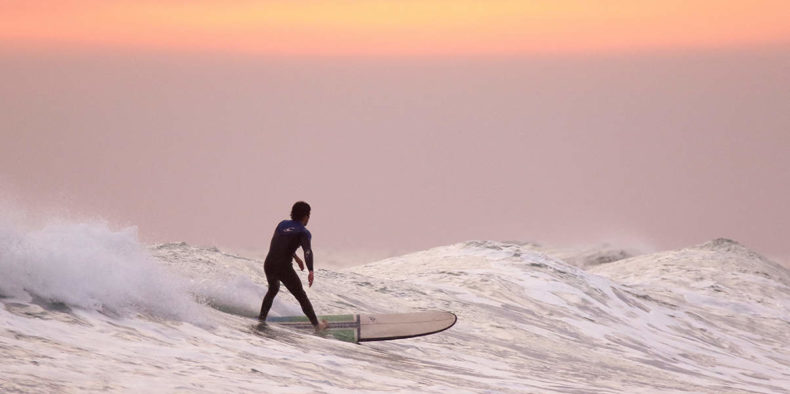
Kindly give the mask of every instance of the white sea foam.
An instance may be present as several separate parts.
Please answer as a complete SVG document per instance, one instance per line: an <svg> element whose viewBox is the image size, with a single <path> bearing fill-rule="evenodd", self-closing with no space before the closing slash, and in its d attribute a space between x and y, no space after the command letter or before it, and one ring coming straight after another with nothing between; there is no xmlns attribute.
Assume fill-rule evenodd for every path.
<svg viewBox="0 0 790 394"><path fill-rule="evenodd" d="M303 392L308 391L388 390L434 392L787 392L790 385L790 273L734 242L720 240L688 249L631 257L612 248L571 252L529 244L477 241L440 247L337 271L323 269L319 259L316 283L307 291L318 313L395 312L435 309L454 311L460 319L453 328L440 334L408 340L354 345L281 329L253 330L255 315L266 286L261 261L180 243L156 245L147 250L138 243L133 229L114 231L101 224L65 224L30 232L7 226L0 229L1 265L0 291L11 298L0 299L0 390L231 391ZM277 313L300 314L296 301L284 290L276 300ZM179 322L195 308L216 325L206 329ZM69 312L31 301L31 295L75 307ZM159 315L166 319L140 319L139 312ZM99 312L108 310L138 312L115 315Z"/></svg>
<svg viewBox="0 0 790 394"><path fill-rule="evenodd" d="M206 303L219 310L247 317L257 317L259 313L260 303L267 290L262 261L221 252L216 248L200 248L181 243L169 243L152 246L152 253L170 271L187 280L189 292L201 303ZM285 301L291 295L285 291L275 300L269 315L276 316L299 314L302 310L293 304Z"/></svg>
<svg viewBox="0 0 790 394"><path fill-rule="evenodd" d="M0 229L0 293L7 297L20 297L43 302L124 315L135 312L170 318L175 318L192 321L200 309L186 290L187 283L164 270L138 241L136 228L131 227L119 230L112 230L104 223L69 223L51 224L39 230L27 230L7 222Z"/></svg>

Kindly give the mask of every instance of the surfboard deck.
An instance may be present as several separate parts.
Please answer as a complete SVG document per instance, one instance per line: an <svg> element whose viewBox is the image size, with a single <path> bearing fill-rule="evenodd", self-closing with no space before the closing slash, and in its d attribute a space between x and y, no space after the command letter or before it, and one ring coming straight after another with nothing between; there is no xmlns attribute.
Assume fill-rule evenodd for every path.
<svg viewBox="0 0 790 394"><path fill-rule="evenodd" d="M324 334L343 341L355 343L370 341L377 341L409 338L433 334L443 331L453 326L458 319L453 313L438 311L426 311L424 312L380 314L355 314L318 316L319 320L326 320L330 323ZM302 330L315 330L306 316L287 316L285 317L269 317L266 322Z"/></svg>

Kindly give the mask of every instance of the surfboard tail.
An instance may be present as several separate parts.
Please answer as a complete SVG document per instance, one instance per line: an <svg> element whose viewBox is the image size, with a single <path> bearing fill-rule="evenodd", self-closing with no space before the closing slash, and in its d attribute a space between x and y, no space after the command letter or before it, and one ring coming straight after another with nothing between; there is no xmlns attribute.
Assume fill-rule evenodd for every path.
<svg viewBox="0 0 790 394"><path fill-rule="evenodd" d="M449 329L458 321L456 315L450 312L436 311L425 311L423 312L380 314L363 314L331 315L319 316L319 319L327 320L329 325L325 333L341 340L355 343L369 341L380 341L410 338L434 334ZM285 317L272 317L267 320L272 323L302 330L314 329L312 325L305 316L289 316Z"/></svg>

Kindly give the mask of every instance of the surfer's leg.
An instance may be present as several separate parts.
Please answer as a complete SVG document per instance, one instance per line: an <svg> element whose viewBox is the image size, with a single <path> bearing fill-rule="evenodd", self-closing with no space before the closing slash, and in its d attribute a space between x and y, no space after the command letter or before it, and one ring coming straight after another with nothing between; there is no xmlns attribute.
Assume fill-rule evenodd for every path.
<svg viewBox="0 0 790 394"><path fill-rule="evenodd" d="M300 279L294 270L291 268L282 273L280 279L285 286L296 298L300 304L303 312L314 326L318 326L318 321L312 306L304 290Z"/></svg>
<svg viewBox="0 0 790 394"><path fill-rule="evenodd" d="M258 320L264 322L273 303L275 297L279 290L280 284L280 279L277 275L272 272L266 272L267 279L268 285L268 289L266 294L263 300Z"/></svg>

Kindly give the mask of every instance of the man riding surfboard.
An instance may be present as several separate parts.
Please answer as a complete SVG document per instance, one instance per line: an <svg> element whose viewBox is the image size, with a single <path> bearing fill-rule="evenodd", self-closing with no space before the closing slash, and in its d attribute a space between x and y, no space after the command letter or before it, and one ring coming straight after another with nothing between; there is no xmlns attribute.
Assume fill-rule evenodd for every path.
<svg viewBox="0 0 790 394"><path fill-rule="evenodd" d="M317 330L323 330L329 325L326 320L318 321L312 306L304 290L300 279L294 269L291 260L295 259L303 272L305 263L308 269L308 283L311 288L314 279L313 262L313 254L311 248L311 233L306 229L310 216L311 206L303 201L298 201L293 206L291 212L291 220L283 220L276 227L264 265L265 272L268 284L268 290L262 302L259 318L261 322L265 321L274 299L279 290L280 282L294 295L300 304L303 312ZM296 254L296 250L301 246L304 254L304 263Z"/></svg>

